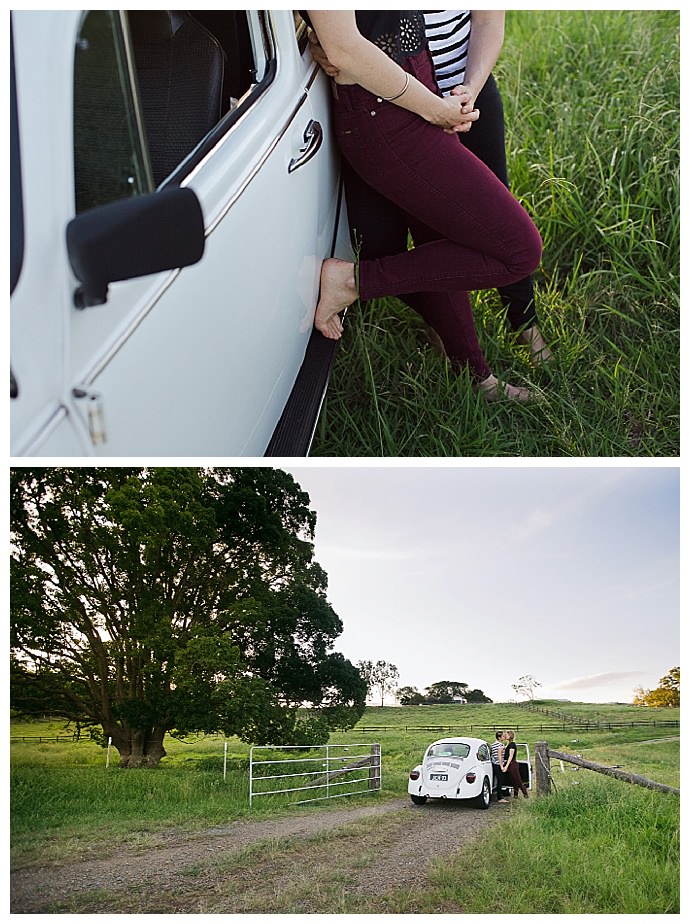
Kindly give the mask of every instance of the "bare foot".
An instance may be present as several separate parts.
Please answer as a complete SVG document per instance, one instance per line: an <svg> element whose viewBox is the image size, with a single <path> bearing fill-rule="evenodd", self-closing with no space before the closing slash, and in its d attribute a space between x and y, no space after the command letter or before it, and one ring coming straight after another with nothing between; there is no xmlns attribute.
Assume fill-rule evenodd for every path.
<svg viewBox="0 0 690 924"><path fill-rule="evenodd" d="M530 354L530 362L535 366L547 363L552 359L553 355L546 343L537 325L535 324L530 327L520 332L517 338L520 342L528 346Z"/></svg>
<svg viewBox="0 0 690 924"><path fill-rule="evenodd" d="M480 391L488 402L494 402L498 400L502 397L522 403L532 400L533 396L529 388L523 387L516 387L504 382L500 382L492 373L484 380L477 385Z"/></svg>
<svg viewBox="0 0 690 924"><path fill-rule="evenodd" d="M339 314L352 304L358 297L355 281L354 264L334 258L329 258L323 262L321 272L321 290L314 321L315 327L327 338L337 340L342 336L343 327Z"/></svg>

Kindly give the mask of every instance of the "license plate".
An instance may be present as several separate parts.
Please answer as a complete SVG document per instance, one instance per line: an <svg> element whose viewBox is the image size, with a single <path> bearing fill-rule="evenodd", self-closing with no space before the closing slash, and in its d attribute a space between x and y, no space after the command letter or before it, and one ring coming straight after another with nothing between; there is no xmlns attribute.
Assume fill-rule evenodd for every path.
<svg viewBox="0 0 690 924"><path fill-rule="evenodd" d="M430 773L430 780L435 781L448 781L448 774L438 773Z"/></svg>

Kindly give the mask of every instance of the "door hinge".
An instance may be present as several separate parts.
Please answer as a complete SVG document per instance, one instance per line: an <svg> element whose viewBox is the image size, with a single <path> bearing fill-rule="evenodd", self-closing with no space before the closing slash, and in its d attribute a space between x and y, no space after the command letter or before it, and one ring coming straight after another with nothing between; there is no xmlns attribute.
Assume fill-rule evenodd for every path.
<svg viewBox="0 0 690 924"><path fill-rule="evenodd" d="M100 394L81 388L74 388L72 393L75 400L75 406L79 411L88 429L93 446L100 446L107 442L107 438L102 398Z"/></svg>

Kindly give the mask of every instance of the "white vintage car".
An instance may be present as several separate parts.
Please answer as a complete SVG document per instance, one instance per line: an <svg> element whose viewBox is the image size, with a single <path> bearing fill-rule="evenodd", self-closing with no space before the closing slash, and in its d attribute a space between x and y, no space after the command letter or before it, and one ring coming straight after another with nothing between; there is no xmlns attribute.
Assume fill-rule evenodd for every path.
<svg viewBox="0 0 690 924"><path fill-rule="evenodd" d="M409 773L408 792L414 804L423 805L429 799L458 800L472 800L478 808L489 809L492 796L499 797L488 743L482 739L471 737L453 737L437 740L427 748L422 762ZM529 788L531 784L529 749L527 745L518 745L518 762L523 780ZM520 755L526 750L526 758Z"/></svg>
<svg viewBox="0 0 690 924"><path fill-rule="evenodd" d="M16 456L299 456L308 452L333 359L333 344L312 331L321 262L328 255L350 255L337 156L330 138L328 81L311 60L303 20L289 10L147 11L12 10L11 15L11 455Z"/></svg>

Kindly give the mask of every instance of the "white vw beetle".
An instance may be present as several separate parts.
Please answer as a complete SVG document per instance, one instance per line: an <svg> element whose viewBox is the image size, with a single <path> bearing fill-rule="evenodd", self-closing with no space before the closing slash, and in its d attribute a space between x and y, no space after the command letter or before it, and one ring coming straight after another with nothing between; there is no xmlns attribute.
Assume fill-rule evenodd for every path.
<svg viewBox="0 0 690 924"><path fill-rule="evenodd" d="M308 452L333 359L333 344L312 331L322 259L350 254L337 157L330 139L329 82L310 59L304 22L290 10L143 11L13 10L10 18L11 280L11 455L15 456L219 456L304 455Z"/></svg>
<svg viewBox="0 0 690 924"><path fill-rule="evenodd" d="M494 775L489 746L485 740L472 737L454 737L437 740L427 748L422 762L409 773L408 792L414 804L423 805L429 798L449 800L472 800L478 808L488 809L497 784ZM529 751L527 745L518 745L522 749L527 748L527 760L519 758L518 763L522 776L529 788L531 781Z"/></svg>

